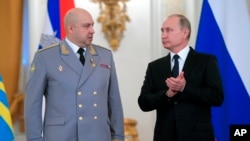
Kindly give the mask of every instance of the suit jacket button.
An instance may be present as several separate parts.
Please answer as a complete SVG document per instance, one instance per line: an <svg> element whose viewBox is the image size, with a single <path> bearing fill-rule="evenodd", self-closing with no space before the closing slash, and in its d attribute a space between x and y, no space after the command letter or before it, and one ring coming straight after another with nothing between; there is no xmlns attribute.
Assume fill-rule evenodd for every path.
<svg viewBox="0 0 250 141"><path fill-rule="evenodd" d="M83 117L81 116L77 119L82 120L83 120Z"/></svg>
<svg viewBox="0 0 250 141"><path fill-rule="evenodd" d="M176 102L175 100L174 104L178 104L177 100Z"/></svg>
<svg viewBox="0 0 250 141"><path fill-rule="evenodd" d="M77 92L78 95L82 95L82 92L80 91Z"/></svg>
<svg viewBox="0 0 250 141"><path fill-rule="evenodd" d="M84 106L81 104L79 104L78 107L81 108Z"/></svg>

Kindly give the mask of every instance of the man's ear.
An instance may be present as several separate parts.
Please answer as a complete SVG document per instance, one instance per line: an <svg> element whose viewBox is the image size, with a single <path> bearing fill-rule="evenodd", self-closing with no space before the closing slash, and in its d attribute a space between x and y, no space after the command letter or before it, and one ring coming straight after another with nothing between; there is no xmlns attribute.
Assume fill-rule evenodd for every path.
<svg viewBox="0 0 250 141"><path fill-rule="evenodd" d="M187 38L190 32L188 28L184 28L183 31L185 39L186 38Z"/></svg>

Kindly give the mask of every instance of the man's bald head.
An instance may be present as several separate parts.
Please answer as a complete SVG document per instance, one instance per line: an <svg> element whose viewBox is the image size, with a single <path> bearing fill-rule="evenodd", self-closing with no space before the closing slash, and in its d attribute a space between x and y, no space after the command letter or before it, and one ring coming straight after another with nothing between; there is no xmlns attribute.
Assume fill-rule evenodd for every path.
<svg viewBox="0 0 250 141"><path fill-rule="evenodd" d="M69 10L66 14L64 18L64 25L66 29L66 26L70 24L71 25L75 25L79 20L79 18L90 17L91 17L90 13L84 9L80 8L73 8Z"/></svg>
<svg viewBox="0 0 250 141"><path fill-rule="evenodd" d="M95 32L93 26L94 26L94 22L90 13L84 9L80 8L71 8L66 14L64 18L64 26L66 33L67 39L74 43L75 44L80 47L85 47L91 44L93 39L93 36Z"/></svg>

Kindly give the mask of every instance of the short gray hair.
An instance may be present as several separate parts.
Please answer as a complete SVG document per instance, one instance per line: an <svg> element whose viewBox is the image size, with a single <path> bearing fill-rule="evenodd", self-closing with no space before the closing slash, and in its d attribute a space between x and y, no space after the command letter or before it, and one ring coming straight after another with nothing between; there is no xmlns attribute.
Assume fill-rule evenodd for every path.
<svg viewBox="0 0 250 141"><path fill-rule="evenodd" d="M189 41L191 34L191 25L189 21L184 15L178 14L174 14L169 16L170 17L178 17L179 19L180 27L183 28L187 28L189 31L189 33L187 37Z"/></svg>

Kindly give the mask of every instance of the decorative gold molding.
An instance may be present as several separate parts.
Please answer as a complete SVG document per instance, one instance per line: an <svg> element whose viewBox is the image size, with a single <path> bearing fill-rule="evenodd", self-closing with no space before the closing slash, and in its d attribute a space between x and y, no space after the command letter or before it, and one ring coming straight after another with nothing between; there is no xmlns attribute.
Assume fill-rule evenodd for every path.
<svg viewBox="0 0 250 141"><path fill-rule="evenodd" d="M102 24L102 31L103 33L104 31L105 37L109 43L113 51L116 51L118 48L120 44L120 42L123 37L123 33L125 29L125 22L130 21L130 19L128 15L126 13L126 2L129 0L91 0L94 2L98 2L99 4L100 10L100 14L97 20L98 22Z"/></svg>
<svg viewBox="0 0 250 141"><path fill-rule="evenodd" d="M125 130L124 129L125 140L123 141L139 141L137 129L136 130L137 121L134 119L129 118L125 118L124 121L124 128Z"/></svg>

